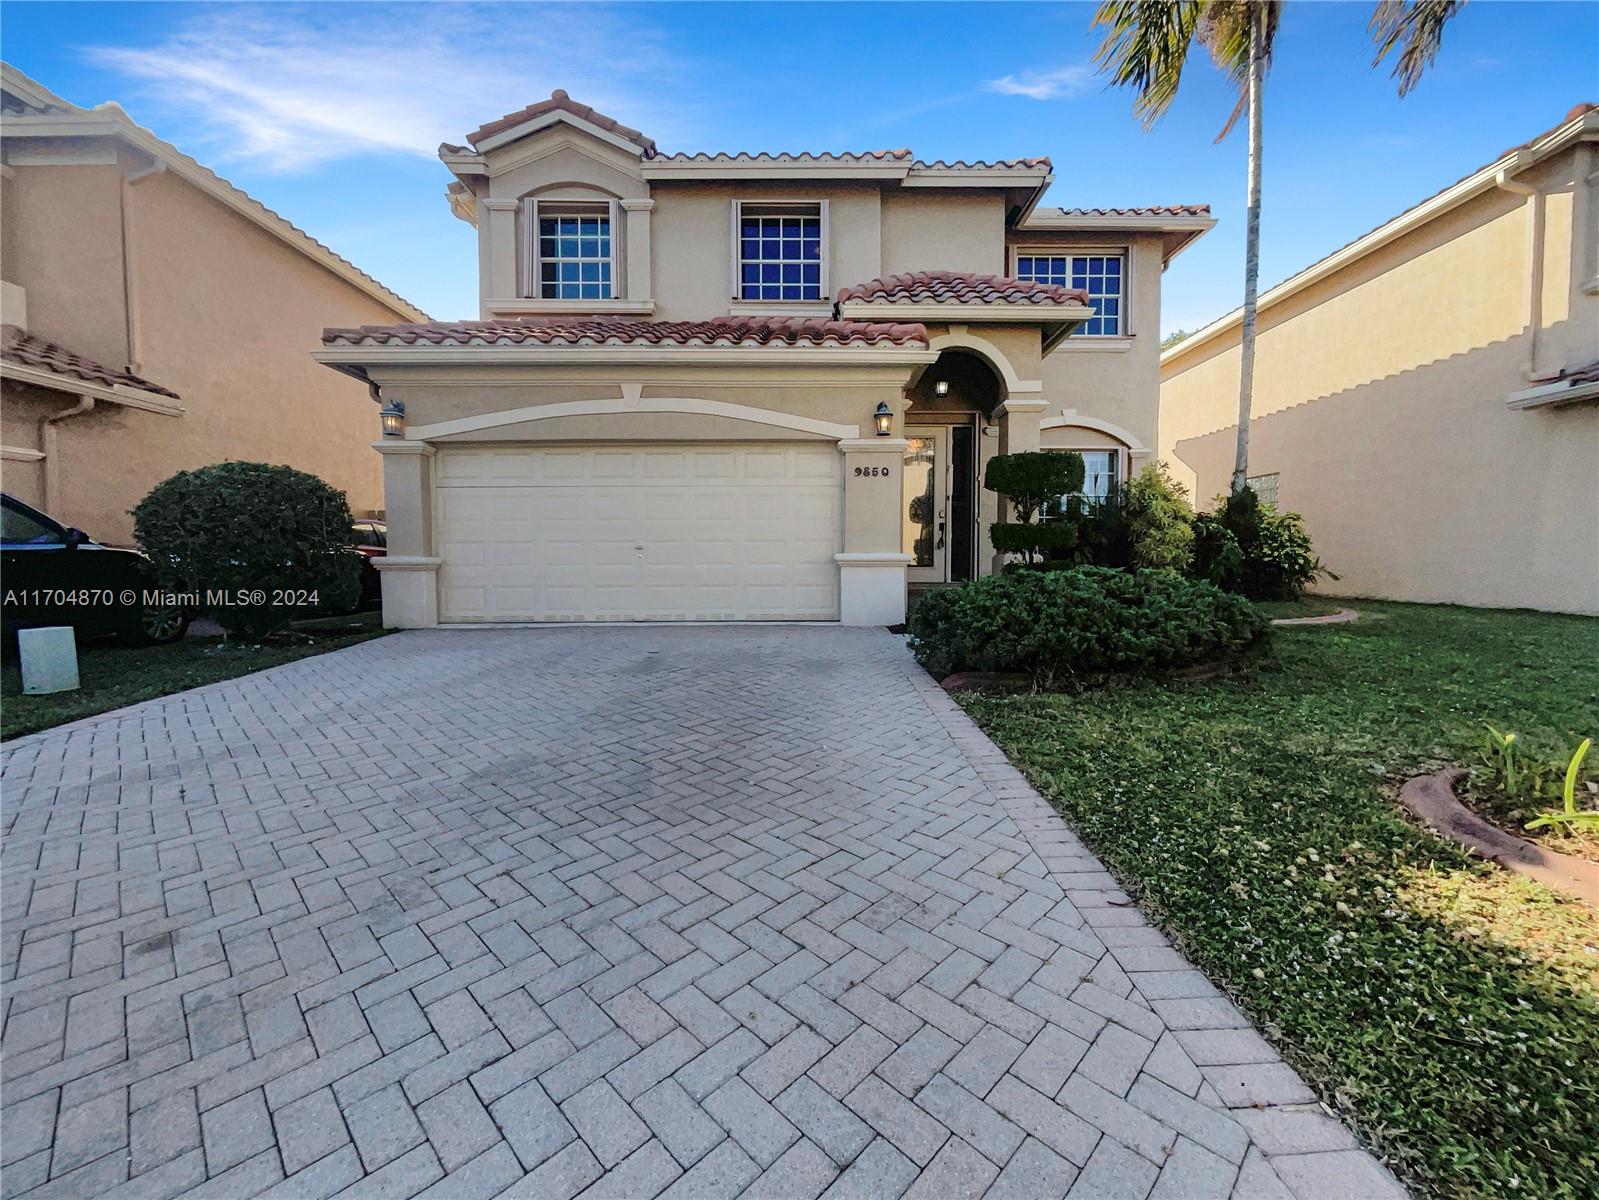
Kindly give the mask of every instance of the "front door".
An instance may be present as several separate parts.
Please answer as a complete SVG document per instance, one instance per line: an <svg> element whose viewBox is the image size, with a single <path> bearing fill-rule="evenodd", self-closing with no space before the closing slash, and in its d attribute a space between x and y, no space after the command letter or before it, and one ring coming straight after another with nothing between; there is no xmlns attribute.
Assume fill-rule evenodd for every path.
<svg viewBox="0 0 1599 1200"><path fill-rule="evenodd" d="M942 583L949 580L948 494L949 432L947 427L907 427L907 446L905 450L901 517L902 529L902 552L911 556L907 577L911 582Z"/></svg>

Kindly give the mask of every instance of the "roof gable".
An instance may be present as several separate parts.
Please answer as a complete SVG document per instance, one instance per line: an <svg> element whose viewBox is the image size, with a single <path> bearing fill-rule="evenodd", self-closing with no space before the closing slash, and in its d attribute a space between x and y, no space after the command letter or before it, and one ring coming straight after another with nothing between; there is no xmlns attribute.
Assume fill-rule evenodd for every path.
<svg viewBox="0 0 1599 1200"><path fill-rule="evenodd" d="M481 154L558 123L571 125L609 141L627 146L642 157L652 157L657 153L654 141L641 133L592 108L571 99L566 91L557 88L548 99L536 102L488 123L466 135L467 142ZM445 146L443 150L459 150L464 148Z"/></svg>

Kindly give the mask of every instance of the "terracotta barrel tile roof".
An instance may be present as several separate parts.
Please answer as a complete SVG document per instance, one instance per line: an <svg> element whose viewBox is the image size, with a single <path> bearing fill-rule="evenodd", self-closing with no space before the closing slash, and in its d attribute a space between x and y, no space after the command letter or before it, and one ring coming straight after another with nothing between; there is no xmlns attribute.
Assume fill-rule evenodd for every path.
<svg viewBox="0 0 1599 1200"><path fill-rule="evenodd" d="M566 91L557 88L548 99L539 101L484 125L465 137L474 146L498 133L555 110L561 110L637 145L650 157L655 154L655 142L638 131L626 126L586 105L572 100Z"/></svg>
<svg viewBox="0 0 1599 1200"><path fill-rule="evenodd" d="M918 160L913 163L913 168L919 170L991 170L998 169L1035 170L1042 169L1046 171L1052 169L1052 160L1047 157L1027 157L1027 158L992 160L938 160L930 161Z"/></svg>
<svg viewBox="0 0 1599 1200"><path fill-rule="evenodd" d="M860 152L748 152L678 152L658 156L655 161L662 163L698 163L715 164L738 163L848 163L909 162L912 158L912 151L903 148Z"/></svg>
<svg viewBox="0 0 1599 1200"><path fill-rule="evenodd" d="M927 334L922 324L803 318L725 318L674 322L597 318L553 318L447 322L325 329L322 342L330 346L454 346L583 345L716 347L747 346L926 346Z"/></svg>
<svg viewBox="0 0 1599 1200"><path fill-rule="evenodd" d="M945 271L928 271L893 275L840 289L836 298L839 303L855 302L877 304L980 304L1076 305L1088 303L1088 294L1083 290L998 276Z"/></svg>
<svg viewBox="0 0 1599 1200"><path fill-rule="evenodd" d="M1128 216L1137 217L1181 216L1204 217L1210 216L1210 207L1207 203L1195 205L1173 205L1142 207L1108 208L1062 208L1055 210L1065 216L1108 217Z"/></svg>
<svg viewBox="0 0 1599 1200"><path fill-rule="evenodd" d="M111 368L78 354L59 344L22 331L13 326L6 326L0 349L0 358L54 374L78 379L104 387L123 386L180 400L177 393L132 373Z"/></svg>

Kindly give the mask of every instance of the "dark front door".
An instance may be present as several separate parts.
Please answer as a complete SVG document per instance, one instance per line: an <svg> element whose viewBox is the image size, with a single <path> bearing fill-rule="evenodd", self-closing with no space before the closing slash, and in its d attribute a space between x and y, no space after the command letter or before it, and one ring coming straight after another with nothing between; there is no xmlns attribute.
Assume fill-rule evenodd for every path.
<svg viewBox="0 0 1599 1200"><path fill-rule="evenodd" d="M968 581L975 577L977 513L976 509L975 428L970 424L950 427L949 535L949 577L953 582Z"/></svg>

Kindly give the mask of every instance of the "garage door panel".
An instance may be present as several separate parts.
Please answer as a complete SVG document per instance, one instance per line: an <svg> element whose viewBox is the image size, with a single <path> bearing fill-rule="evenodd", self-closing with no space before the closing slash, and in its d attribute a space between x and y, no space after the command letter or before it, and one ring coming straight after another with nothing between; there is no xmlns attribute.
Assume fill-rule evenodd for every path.
<svg viewBox="0 0 1599 1200"><path fill-rule="evenodd" d="M842 504L839 456L831 445L791 447L446 448L437 459L436 514L441 553L440 602L444 621L592 620L837 619L837 552L839 548Z"/></svg>

